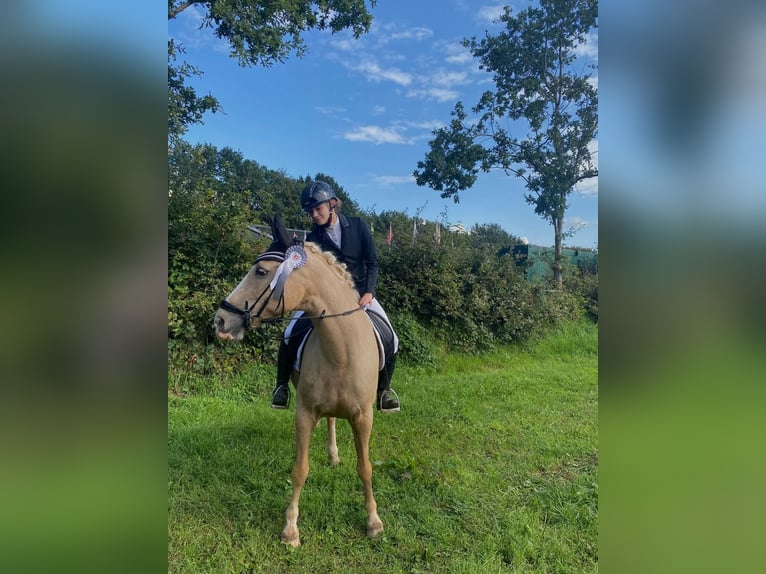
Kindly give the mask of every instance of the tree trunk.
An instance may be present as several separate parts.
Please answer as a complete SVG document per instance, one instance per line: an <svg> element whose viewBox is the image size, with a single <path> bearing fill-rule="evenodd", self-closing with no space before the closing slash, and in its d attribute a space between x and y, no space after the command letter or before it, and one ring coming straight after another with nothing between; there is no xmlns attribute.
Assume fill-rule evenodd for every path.
<svg viewBox="0 0 766 574"><path fill-rule="evenodd" d="M558 290L562 290L562 239L563 217L557 217L553 219L554 232L555 230L554 251L553 273L554 285Z"/></svg>

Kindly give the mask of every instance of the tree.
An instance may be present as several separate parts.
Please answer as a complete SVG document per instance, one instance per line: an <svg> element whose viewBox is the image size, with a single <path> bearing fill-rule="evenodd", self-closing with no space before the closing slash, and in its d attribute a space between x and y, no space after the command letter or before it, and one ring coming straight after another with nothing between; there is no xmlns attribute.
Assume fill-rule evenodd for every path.
<svg viewBox="0 0 766 574"><path fill-rule="evenodd" d="M483 247L493 250L521 242L519 238L508 233L499 225L494 223L486 223L484 224L476 224L472 226L470 235L472 247L477 249Z"/></svg>
<svg viewBox="0 0 766 574"><path fill-rule="evenodd" d="M186 83L187 78L202 75L201 71L185 61L179 65L175 64L179 53L183 53L183 48L179 46L171 39L168 43L168 136L171 142L176 142L181 135L185 132L188 125L200 122L203 115L209 111L214 113L221 110L220 104L217 99L210 94L200 97L193 88Z"/></svg>
<svg viewBox="0 0 766 574"><path fill-rule="evenodd" d="M540 0L539 7L527 8L514 17L509 6L499 20L506 28L495 36L488 34L480 41L475 38L463 41L480 63L480 68L493 74L496 91L486 91L472 111L477 117L469 120L462 102L456 102L449 125L434 131L425 159L418 162L414 175L419 186L426 185L459 203L459 193L473 187L479 172L500 169L523 180L527 191L525 198L539 216L550 222L554 229L554 281L560 289L562 284L562 250L563 224L569 196L577 183L598 175L588 147L598 134L597 93L588 71L596 66L576 68L577 48L585 43L590 32L597 27L597 0Z"/></svg>
<svg viewBox="0 0 766 574"><path fill-rule="evenodd" d="M168 0L168 20L174 19L187 8L194 7L204 12L201 27L213 28L215 36L228 42L231 56L236 58L242 67L255 66L269 67L276 63L283 63L293 51L299 58L308 51L301 35L312 29L322 30L329 29L334 33L350 28L355 38L368 31L373 19L365 0L269 0ZM180 65L175 64L177 54L184 50L171 39L168 43L169 135L171 141L177 140L191 124L199 123L205 112L221 110L218 100L212 95L200 97L185 83L189 77L200 75L201 71L185 62ZM377 0L369 0L370 8L376 5Z"/></svg>

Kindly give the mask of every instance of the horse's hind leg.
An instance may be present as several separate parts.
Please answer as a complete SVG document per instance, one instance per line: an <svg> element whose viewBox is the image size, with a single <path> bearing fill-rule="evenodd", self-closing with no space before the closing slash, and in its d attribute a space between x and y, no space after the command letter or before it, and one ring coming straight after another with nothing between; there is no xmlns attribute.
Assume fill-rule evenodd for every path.
<svg viewBox="0 0 766 574"><path fill-rule="evenodd" d="M384 526L377 513L377 505L373 494L372 483L372 467L369 458L369 440L372 428L372 412L368 409L367 413L361 415L351 423L357 455L357 472L364 486L365 506L368 515L367 524L367 537L376 537L384 530Z"/></svg>
<svg viewBox="0 0 766 574"><path fill-rule="evenodd" d="M302 489L308 475L309 467L309 458L308 453L311 434L316 422L309 412L303 411L298 411L295 419L296 441L296 455L295 462L292 472L292 481L293 489L291 499L286 512L286 523L281 535L282 542L297 548L300 544L299 531L297 525L297 521L299 513L299 501Z"/></svg>
<svg viewBox="0 0 766 574"><path fill-rule="evenodd" d="M340 461L338 454L338 450L336 440L336 418L332 417L327 417L328 433L328 437L327 450L331 465L333 467L338 465Z"/></svg>

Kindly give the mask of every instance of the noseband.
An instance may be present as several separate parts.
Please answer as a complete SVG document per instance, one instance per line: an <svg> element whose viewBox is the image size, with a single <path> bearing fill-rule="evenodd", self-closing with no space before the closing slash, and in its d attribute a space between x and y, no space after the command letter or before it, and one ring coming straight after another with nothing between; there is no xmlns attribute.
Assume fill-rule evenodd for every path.
<svg viewBox="0 0 766 574"><path fill-rule="evenodd" d="M266 323L278 322L284 320L284 285L292 270L302 267L306 261L306 254L300 241L289 248L283 253L274 251L265 252L256 259L255 264L261 261L275 261L280 262L280 266L276 270L274 279L267 285L251 305L245 300L244 309L240 309L225 299L221 301L219 308L240 316L246 331L250 329L250 325L252 320L260 317L267 304L276 295L282 305L282 315L269 319L261 319L261 322ZM328 314L324 311L319 315L311 317L303 315L305 318L322 320L326 318L347 316L365 308L358 306L349 310L338 313ZM267 291L271 291L260 306L255 314L251 313L258 302L263 298Z"/></svg>
<svg viewBox="0 0 766 574"><path fill-rule="evenodd" d="M275 292L270 282L263 290L252 304L248 306L248 302L245 301L244 309L241 309L225 299L219 304L219 308L240 316L246 331L250 329L250 326L253 319L260 318L261 314L273 296ZM270 251L259 256L255 261L254 265L262 261L276 261L281 263L285 261L285 253ZM251 313L256 304L263 298L267 291L270 291L269 295L263 302L254 315ZM273 322L280 321L282 316L271 319L262 319L262 322ZM284 297L282 292L279 297L284 309Z"/></svg>

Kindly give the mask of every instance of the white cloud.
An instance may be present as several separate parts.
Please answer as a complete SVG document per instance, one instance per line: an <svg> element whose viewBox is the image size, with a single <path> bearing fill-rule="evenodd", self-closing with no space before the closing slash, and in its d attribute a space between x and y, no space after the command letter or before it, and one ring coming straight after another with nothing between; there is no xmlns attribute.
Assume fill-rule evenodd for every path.
<svg viewBox="0 0 766 574"><path fill-rule="evenodd" d="M504 4L497 5L492 5L482 6L479 10L477 14L477 18L479 21L491 23L493 22L503 14L504 10Z"/></svg>
<svg viewBox="0 0 766 574"><path fill-rule="evenodd" d="M375 176L372 178L374 183L383 186L406 184L414 183L415 179L413 175L401 175L397 176L393 175L382 175L378 176Z"/></svg>
<svg viewBox="0 0 766 574"><path fill-rule="evenodd" d="M389 41L404 40L414 40L419 41L431 38L434 34L432 30L422 27L414 27L401 31L392 33L387 36L381 36L381 41L385 43Z"/></svg>
<svg viewBox="0 0 766 574"><path fill-rule="evenodd" d="M598 178L589 178L578 183L575 187L575 191L581 195L589 197L598 195Z"/></svg>
<svg viewBox="0 0 766 574"><path fill-rule="evenodd" d="M346 109L342 107L338 106L318 106L314 108L319 112L325 115L337 115L345 113Z"/></svg>
<svg viewBox="0 0 766 574"><path fill-rule="evenodd" d="M439 102L454 102L460 95L460 93L454 90L449 90L445 88L428 88L428 97L433 99Z"/></svg>
<svg viewBox="0 0 766 574"><path fill-rule="evenodd" d="M377 144L411 144L431 137L432 131L445 125L442 121L432 120L419 122L407 121L396 122L386 127L373 125L367 125L345 132L342 137L349 141L371 142Z"/></svg>
<svg viewBox="0 0 766 574"><path fill-rule="evenodd" d="M443 70L439 70L431 76L431 81L436 85L442 87L449 88L456 85L462 85L468 83L467 74L463 72L454 72Z"/></svg>
<svg viewBox="0 0 766 574"><path fill-rule="evenodd" d="M589 226L589 222L582 218L578 216L572 216L570 217L566 217L564 221L565 226L571 228L581 228Z"/></svg>
<svg viewBox="0 0 766 574"><path fill-rule="evenodd" d="M376 82L387 80L403 86L409 86L412 82L412 77L409 73L393 68L385 69L372 60L367 61L357 65L347 64L350 69L364 74L368 80Z"/></svg>
<svg viewBox="0 0 766 574"><path fill-rule="evenodd" d="M439 120L429 120L431 121L411 122L407 122L407 126L416 128L420 129L433 130L438 129L444 126L446 122Z"/></svg>
<svg viewBox="0 0 766 574"><path fill-rule="evenodd" d="M457 65L466 64L473 61L473 56L470 50L464 46L459 42L434 42L433 48L441 54L446 54L444 61L450 64L455 64Z"/></svg>
<svg viewBox="0 0 766 574"><path fill-rule="evenodd" d="M564 224L565 232L570 237L565 240L566 244L571 245L577 243L577 235L579 231L586 229L598 229L598 219L592 220L587 220L578 216L565 217Z"/></svg>
<svg viewBox="0 0 766 574"><path fill-rule="evenodd" d="M400 128L394 127L383 127L382 126L362 126L356 129L343 134L343 138L349 141L353 141L370 142L376 144L406 144L411 143L400 134Z"/></svg>
<svg viewBox="0 0 766 574"><path fill-rule="evenodd" d="M437 120L432 120L428 121L410 121L400 122L396 124L397 129L400 129L405 132L411 130L416 132L408 137L408 143L415 143L415 142L427 140L433 137L433 131L444 126L444 122Z"/></svg>
<svg viewBox="0 0 766 574"><path fill-rule="evenodd" d="M459 43L450 43L443 48L447 55L445 59L447 63L459 65L463 64L471 63L474 59L469 49L463 46Z"/></svg>
<svg viewBox="0 0 766 574"><path fill-rule="evenodd" d="M594 139L589 142L588 147L589 153L590 151L592 161L595 167L598 168L598 159L599 143L597 139Z"/></svg>
<svg viewBox="0 0 766 574"><path fill-rule="evenodd" d="M443 88L431 87L420 89L412 89L408 91L406 95L409 97L423 99L432 99L441 102L449 102L454 101L459 97L459 93L457 91Z"/></svg>
<svg viewBox="0 0 766 574"><path fill-rule="evenodd" d="M342 52L352 52L358 50L360 45L359 40L355 39L352 37L347 38L339 37L332 37L329 41L330 46Z"/></svg>
<svg viewBox="0 0 766 574"><path fill-rule="evenodd" d="M184 28L188 30L197 29L200 25L207 11L201 9L194 5L190 5L177 15L175 19L182 24Z"/></svg>
<svg viewBox="0 0 766 574"><path fill-rule="evenodd" d="M190 5L176 16L175 20L178 22L179 26L175 39L185 47L203 48L210 47L214 52L229 53L230 49L227 42L214 36L213 28L207 27L201 27L203 20L207 13L207 10L203 10L194 5Z"/></svg>
<svg viewBox="0 0 766 574"><path fill-rule="evenodd" d="M459 98L460 92L453 88L456 86L463 85L470 83L467 73L463 72L440 69L435 72L418 76L418 87L413 87L406 92L406 97L427 100L434 100L438 102L454 102Z"/></svg>
<svg viewBox="0 0 766 574"><path fill-rule="evenodd" d="M589 33L585 42L575 47L574 52L579 57L583 57L597 59L598 55L598 36L594 33Z"/></svg>

